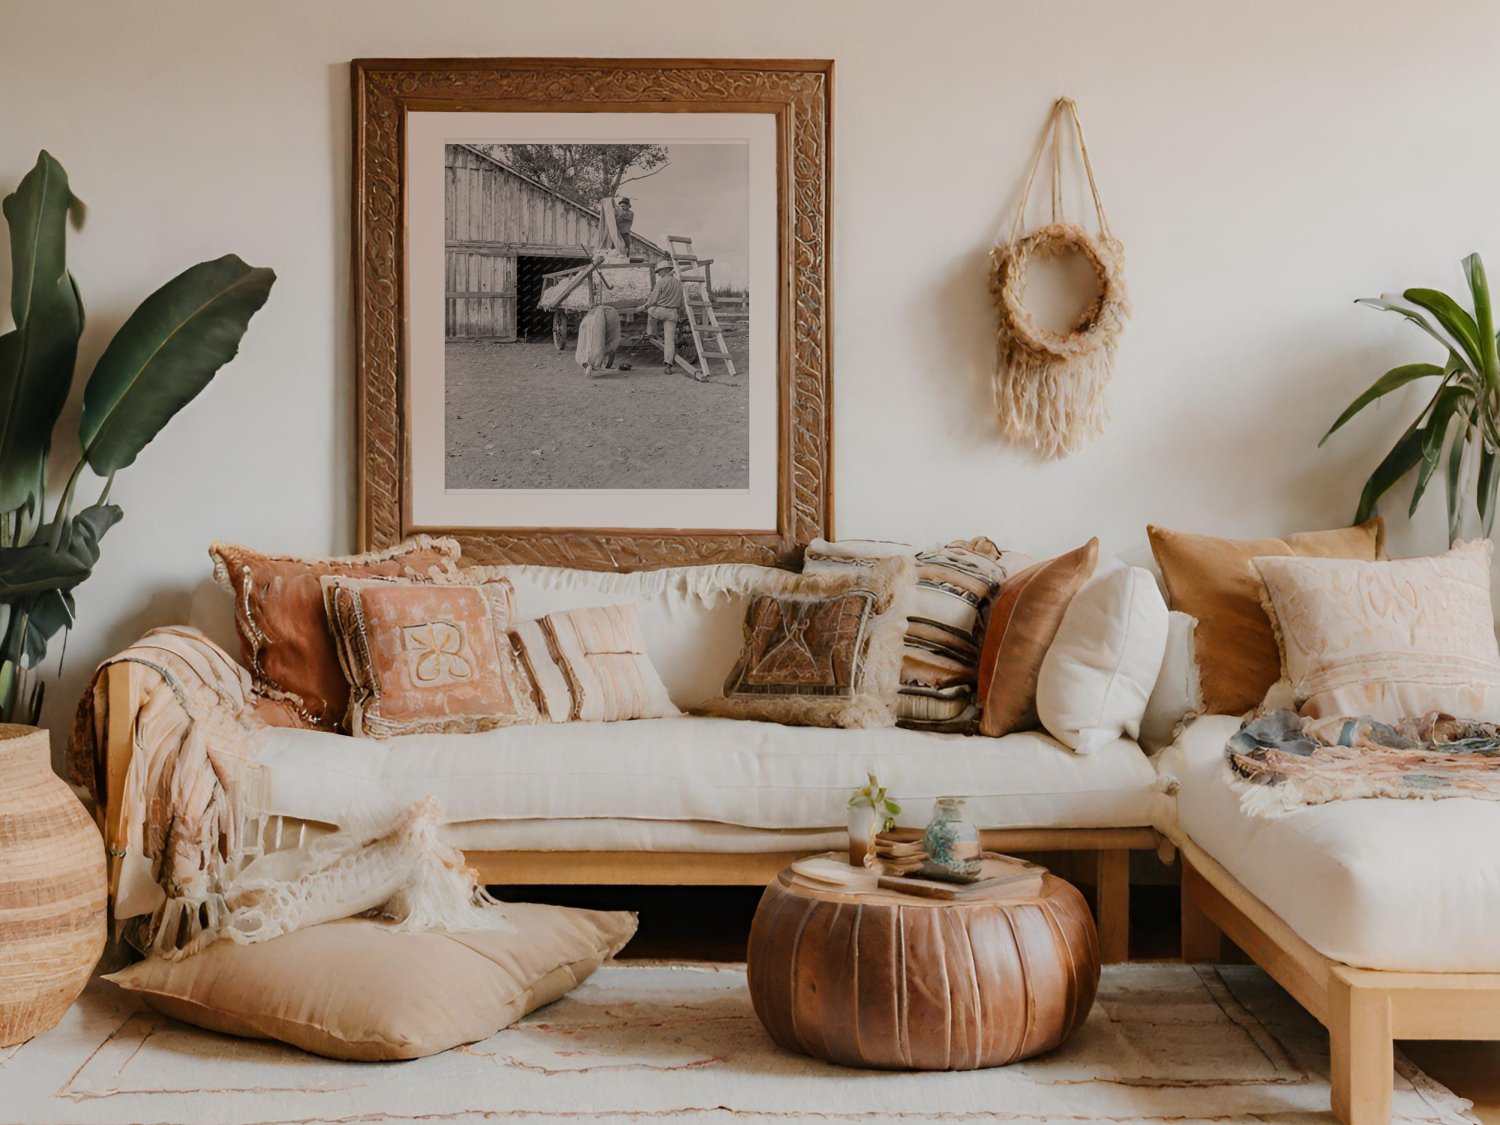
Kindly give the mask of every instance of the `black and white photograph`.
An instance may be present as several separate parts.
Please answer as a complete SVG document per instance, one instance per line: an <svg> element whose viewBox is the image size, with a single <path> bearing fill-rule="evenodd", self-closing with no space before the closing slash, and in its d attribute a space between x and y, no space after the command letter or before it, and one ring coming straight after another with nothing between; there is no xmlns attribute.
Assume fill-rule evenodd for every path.
<svg viewBox="0 0 1500 1125"><path fill-rule="evenodd" d="M520 142L500 140L444 144L444 484L447 490L743 490L750 485L750 152L745 141Z"/></svg>

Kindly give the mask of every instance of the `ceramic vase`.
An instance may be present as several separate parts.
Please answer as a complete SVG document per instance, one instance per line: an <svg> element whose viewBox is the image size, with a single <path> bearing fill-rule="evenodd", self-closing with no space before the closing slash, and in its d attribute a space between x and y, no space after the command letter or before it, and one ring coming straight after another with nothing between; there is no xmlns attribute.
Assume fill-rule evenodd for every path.
<svg viewBox="0 0 1500 1125"><path fill-rule="evenodd" d="M105 945L107 890L104 848L100 833L79 800L51 768L50 740L46 732L33 727L0 724L0 1047L21 1043L56 1025L85 985Z"/></svg>
<svg viewBox="0 0 1500 1125"><path fill-rule="evenodd" d="M966 819L964 799L955 797L937 798L933 816L924 833L924 849L929 855L922 872L932 877L963 881L971 881L977 878L983 865L978 829Z"/></svg>

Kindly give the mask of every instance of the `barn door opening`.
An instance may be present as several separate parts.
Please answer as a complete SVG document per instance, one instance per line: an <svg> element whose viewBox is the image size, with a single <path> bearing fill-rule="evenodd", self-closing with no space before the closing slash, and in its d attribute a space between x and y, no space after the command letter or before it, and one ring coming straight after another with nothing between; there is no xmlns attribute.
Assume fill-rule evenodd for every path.
<svg viewBox="0 0 1500 1125"><path fill-rule="evenodd" d="M543 286L543 275L588 264L590 259L584 257L572 258L549 256L518 256L517 261L517 337L524 340L550 339L552 331L552 312L538 309Z"/></svg>

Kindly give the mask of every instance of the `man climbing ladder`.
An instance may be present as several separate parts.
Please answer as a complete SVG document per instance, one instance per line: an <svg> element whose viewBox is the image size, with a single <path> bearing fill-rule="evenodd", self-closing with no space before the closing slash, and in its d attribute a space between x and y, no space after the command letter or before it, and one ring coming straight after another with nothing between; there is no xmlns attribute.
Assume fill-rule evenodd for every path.
<svg viewBox="0 0 1500 1125"><path fill-rule="evenodd" d="M673 371L676 358L676 340L679 320L684 308L684 291L682 281L676 276L672 262L664 260L654 266L655 282L646 303L647 322L647 336L654 336L657 324L662 326L662 343L666 373Z"/></svg>

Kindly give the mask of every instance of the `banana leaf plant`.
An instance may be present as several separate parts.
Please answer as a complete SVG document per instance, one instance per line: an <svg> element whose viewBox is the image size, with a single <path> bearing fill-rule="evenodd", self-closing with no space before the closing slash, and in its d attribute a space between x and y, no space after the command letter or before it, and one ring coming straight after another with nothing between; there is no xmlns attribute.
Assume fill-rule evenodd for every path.
<svg viewBox="0 0 1500 1125"><path fill-rule="evenodd" d="M1417 472L1408 513L1413 516L1440 464L1444 469L1449 541L1458 539L1470 493L1486 537L1491 534L1496 514L1496 497L1500 482L1500 364L1491 299L1481 258L1477 252L1462 259L1473 311L1439 290L1416 288L1355 302L1403 316L1437 342L1446 351L1446 362L1404 364L1386 372L1344 410L1319 445L1368 405L1401 388L1425 378L1438 380L1432 395L1374 471L1362 491L1354 522L1362 522L1375 513L1379 499L1409 472Z"/></svg>
<svg viewBox="0 0 1500 1125"><path fill-rule="evenodd" d="M49 513L48 464L58 423L73 387L78 348L86 317L80 292L66 265L66 226L83 212L58 161L45 151L2 206L11 245L13 330L0 335L0 721L35 724L41 711L44 683L34 673L53 639L75 622L74 591L99 563L101 539L124 515L108 498L116 472L129 466L175 414L203 390L220 368L234 357L251 316L266 302L276 275L268 268L251 268L233 254L190 267L146 298L124 323L100 355L84 385L75 462ZM75 510L76 495L85 467L104 482L98 499Z"/></svg>

